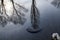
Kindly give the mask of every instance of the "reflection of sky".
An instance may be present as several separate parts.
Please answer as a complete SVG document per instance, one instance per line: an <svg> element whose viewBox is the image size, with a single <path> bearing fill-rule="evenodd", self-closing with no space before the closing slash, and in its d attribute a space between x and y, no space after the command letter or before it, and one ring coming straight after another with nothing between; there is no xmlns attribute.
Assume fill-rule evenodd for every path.
<svg viewBox="0 0 60 40"><path fill-rule="evenodd" d="M30 12L31 4L31 0L15 0L15 2L20 3L24 6L30 11L27 13L26 14L27 21L26 22L23 26L19 24L15 25L12 23L8 23L4 28L0 26L0 38L6 40L4 39L11 38L9 39L13 38L16 39L20 37L20 39L25 40L29 40L28 37L35 37L30 35L33 35L31 34L30 34L26 32L26 28L30 25ZM36 0L37 2L37 7L39 11L41 16L40 15L41 19L41 24L39 24L43 27L42 28L46 27L47 29L48 27L47 28L48 22L51 27L52 25L53 23L53 27L55 22L56 25L54 26L59 25L59 20L60 20L59 16L60 18L60 13L59 9L58 9L52 5L47 1L41 0ZM40 37L39 39L41 39ZM50 1L51 0L49 0L49 1ZM52 29L53 29L53 28L52 27ZM29 36L26 36L27 35ZM25 39L26 38L28 39ZM31 39L31 40L32 40L33 39Z"/></svg>

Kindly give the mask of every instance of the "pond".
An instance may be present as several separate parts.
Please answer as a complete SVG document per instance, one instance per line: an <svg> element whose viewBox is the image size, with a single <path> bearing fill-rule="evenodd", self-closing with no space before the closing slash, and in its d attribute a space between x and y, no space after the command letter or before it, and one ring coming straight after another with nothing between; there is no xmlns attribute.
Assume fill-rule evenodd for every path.
<svg viewBox="0 0 60 40"><path fill-rule="evenodd" d="M36 0L37 4L36 4L38 9L40 13L40 27L42 30L42 31L38 33L32 34L26 31L26 30L30 25L31 24L30 21L31 21L30 18L30 14L31 4L31 0L20 0L22 1L18 0L14 0L14 1L23 6L27 9L29 10L27 11L29 12L25 13L26 20L27 19L24 25L17 24L11 23L13 22L8 22L8 24L4 27L0 26L0 40L51 40L51 34L55 32L56 32L60 33L59 31L60 29L60 8L58 8L51 4L51 2L54 0Z"/></svg>

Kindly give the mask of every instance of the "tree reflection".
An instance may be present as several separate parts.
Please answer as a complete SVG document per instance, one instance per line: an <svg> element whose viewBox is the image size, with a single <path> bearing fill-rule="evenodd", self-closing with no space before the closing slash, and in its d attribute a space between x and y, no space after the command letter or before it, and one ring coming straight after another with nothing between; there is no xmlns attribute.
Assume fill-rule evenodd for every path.
<svg viewBox="0 0 60 40"><path fill-rule="evenodd" d="M50 3L53 5L58 8L59 8L60 2L60 0L54 0Z"/></svg>
<svg viewBox="0 0 60 40"><path fill-rule="evenodd" d="M8 1L7 3L10 2L12 6L8 6L8 7L6 7L6 3L5 2L6 2L6 0L0 0L0 23L2 26L5 26L7 24L7 22L13 22L14 24L18 24L19 23L19 24L24 24L26 20L25 15L24 13L26 13L28 10L24 7L14 2L13 0L7 0ZM12 10L9 9L8 11L6 8L10 7ZM10 17L9 15L12 14ZM9 5L8 3L7 5ZM9 10L10 10L10 11ZM9 13L10 13L10 14ZM9 15L8 14L9 14Z"/></svg>
<svg viewBox="0 0 60 40"><path fill-rule="evenodd" d="M36 1L34 0L32 0L31 12L31 27L28 28L27 31L32 33L36 33L40 31L40 25L39 27L40 23L40 14L37 7L36 6Z"/></svg>
<svg viewBox="0 0 60 40"><path fill-rule="evenodd" d="M0 25L4 27L7 23L7 21L5 17L1 16L0 17Z"/></svg>

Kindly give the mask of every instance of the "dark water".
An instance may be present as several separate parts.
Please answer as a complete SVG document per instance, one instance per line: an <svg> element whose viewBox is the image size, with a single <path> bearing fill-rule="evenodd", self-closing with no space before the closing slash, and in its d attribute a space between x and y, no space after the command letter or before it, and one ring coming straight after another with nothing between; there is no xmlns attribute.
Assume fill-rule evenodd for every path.
<svg viewBox="0 0 60 40"><path fill-rule="evenodd" d="M27 21L26 22L24 25L19 25L21 24L14 25L13 23L9 23L3 28L4 27L0 27L0 40L51 40L51 34L55 32L58 32L60 35L60 9L58 8L57 8L50 3L52 1L42 0L37 0L37 6L40 12L40 19L41 23L40 21L40 26L42 30L43 31L41 31L38 33L33 33L35 34L29 33L25 30L29 27L30 27L30 11L27 13L26 14ZM30 7L31 1L27 1L24 5L26 8L30 10Z"/></svg>

